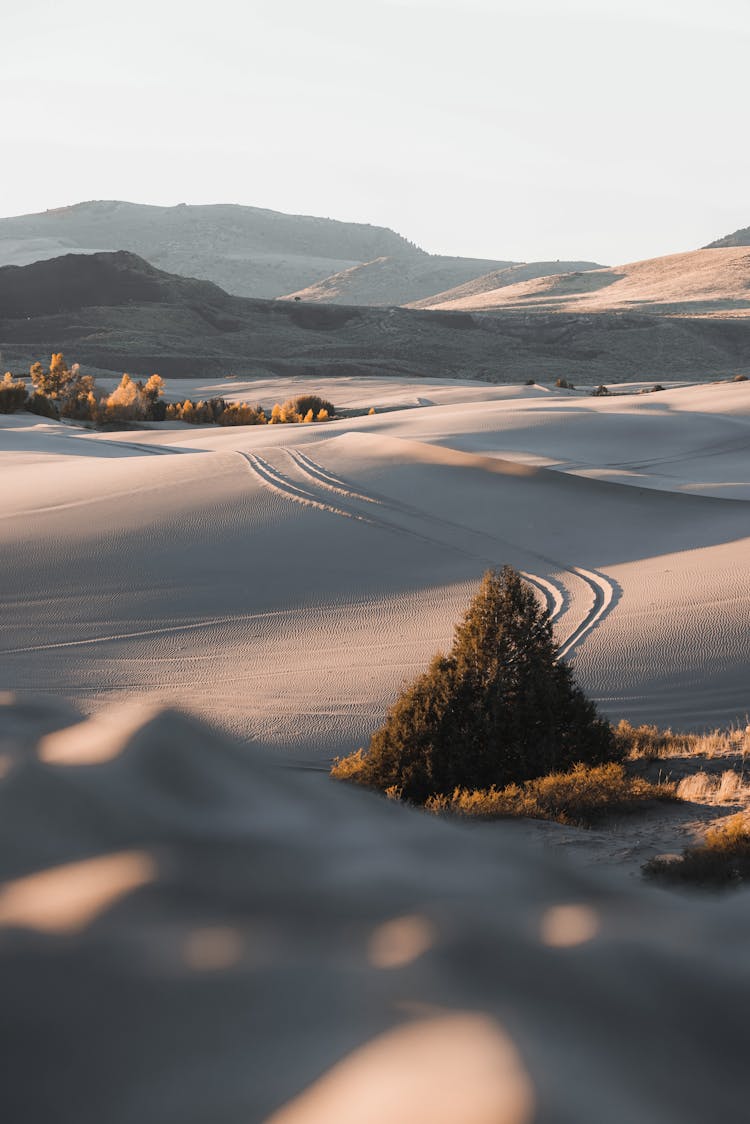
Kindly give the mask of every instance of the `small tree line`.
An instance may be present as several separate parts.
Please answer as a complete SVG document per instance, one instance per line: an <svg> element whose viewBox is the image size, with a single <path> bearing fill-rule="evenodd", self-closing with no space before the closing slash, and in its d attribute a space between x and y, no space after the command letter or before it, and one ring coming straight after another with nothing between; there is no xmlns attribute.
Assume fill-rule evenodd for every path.
<svg viewBox="0 0 750 1124"><path fill-rule="evenodd" d="M227 401L219 396L193 403L191 399L170 403L164 401L164 381L157 373L146 379L134 379L126 373L111 394L101 390L92 375L82 374L78 363L67 366L62 353L53 353L48 369L36 361L30 368L31 393L23 379L16 379L7 371L0 383L0 413L11 413L24 409L35 414L54 419L63 417L103 425L127 422L177 420L193 424L252 425L324 422L336 415L332 402L314 394L304 394L275 404L268 416L261 406Z"/></svg>
<svg viewBox="0 0 750 1124"><path fill-rule="evenodd" d="M303 395L288 400L282 404L276 403L268 415L260 405L253 406L247 403L229 403L221 397L215 397L193 403L190 399L166 405L166 420L179 420L192 424L244 425L287 424L322 422L329 420L335 411L331 403L316 395Z"/></svg>

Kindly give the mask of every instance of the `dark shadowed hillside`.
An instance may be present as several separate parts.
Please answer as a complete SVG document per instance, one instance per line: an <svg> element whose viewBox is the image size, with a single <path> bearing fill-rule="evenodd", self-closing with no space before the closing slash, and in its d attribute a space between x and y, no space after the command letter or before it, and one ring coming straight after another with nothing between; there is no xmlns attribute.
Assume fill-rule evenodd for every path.
<svg viewBox="0 0 750 1124"><path fill-rule="evenodd" d="M578 383L597 383L633 379L698 378L750 369L750 317L742 321L660 317L636 313L472 312L428 311L247 299L229 295L213 284L163 273L135 255L121 252L66 256L28 266L0 268L0 344L4 365L20 371L32 360L62 349L69 358L95 367L141 375L157 371L164 376L368 374L466 378L503 382L564 377Z"/></svg>

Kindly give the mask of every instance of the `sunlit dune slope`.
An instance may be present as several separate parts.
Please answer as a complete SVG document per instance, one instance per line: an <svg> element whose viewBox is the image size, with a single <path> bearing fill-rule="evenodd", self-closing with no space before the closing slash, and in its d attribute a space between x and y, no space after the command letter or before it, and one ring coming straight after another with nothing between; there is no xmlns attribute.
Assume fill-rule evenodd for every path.
<svg viewBox="0 0 750 1124"><path fill-rule="evenodd" d="M7 687L52 691L88 709L143 693L196 708L242 737L319 763L364 744L402 684L422 669L436 649L445 646L484 569L507 562L522 570L552 610L558 641L583 684L610 716L705 727L742 717L747 707L750 520L748 516L748 383L601 400L521 387L517 400L499 387L496 400L477 398L477 388L452 387L450 401L318 425L224 429L181 426L100 434L21 415L2 421L0 443L4 488L0 534L4 622L0 672Z"/></svg>

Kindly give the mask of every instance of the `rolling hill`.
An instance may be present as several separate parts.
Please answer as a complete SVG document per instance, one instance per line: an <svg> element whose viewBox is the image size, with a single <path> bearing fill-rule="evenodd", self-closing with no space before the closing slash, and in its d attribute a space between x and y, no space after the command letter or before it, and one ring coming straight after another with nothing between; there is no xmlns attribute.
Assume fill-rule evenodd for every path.
<svg viewBox="0 0 750 1124"><path fill-rule="evenodd" d="M554 269L592 269L601 267L589 262L535 263L492 262L487 260L430 255L425 258L405 259L386 257L353 267L297 292L289 294L286 299L299 298L306 301L343 304L431 306L446 289L452 290L488 277L509 277L506 283L548 274Z"/></svg>
<svg viewBox="0 0 750 1124"><path fill-rule="evenodd" d="M83 252L128 250L146 258L153 265L177 274L209 280L236 294L264 298L275 297L310 284L349 267L382 256L411 259L427 258L428 254L387 228L314 217L289 215L265 209L235 205L157 207L118 201L93 201L26 216L0 219L0 265L21 265L71 252Z"/></svg>
<svg viewBox="0 0 750 1124"><path fill-rule="evenodd" d="M290 301L248 299L230 295L212 283L164 273L131 252L72 254L22 267L0 268L0 348L5 366L22 372L29 362L61 350L71 359L101 370L179 377L299 375L377 375L480 379L496 383L564 377L577 383L725 376L750 369L750 317L743 320L656 316L632 312L518 310L512 308L486 315L476 312L342 306Z"/></svg>
<svg viewBox="0 0 750 1124"><path fill-rule="evenodd" d="M288 294L284 299L299 299L311 302L342 304L358 304L379 306L404 305L432 296L446 286L453 287L493 269L505 269L514 263L429 255L423 258L408 259L391 257L382 257L344 270L296 292Z"/></svg>
<svg viewBox="0 0 750 1124"><path fill-rule="evenodd" d="M30 264L70 253L132 251L160 269L183 276L211 281L234 295L265 299L283 297L333 304L388 306L421 301L477 278L519 268L518 280L538 276L551 270L596 268L595 263L580 262L520 264L509 261L431 255L388 228L278 212L236 205L158 207L117 201L93 201L30 215L0 219L0 266Z"/></svg>
<svg viewBox="0 0 750 1124"><path fill-rule="evenodd" d="M427 309L441 306L445 302L480 296L485 293L514 285L537 278L545 278L563 273L599 270L604 267L592 262L556 261L540 261L513 265L470 278L464 283L455 287L409 303L409 307Z"/></svg>
<svg viewBox="0 0 750 1124"><path fill-rule="evenodd" d="M706 249L640 261L612 268L565 272L512 284L493 284L495 278L483 279L420 303L420 307L459 311L490 311L500 309L596 312L629 310L670 315L718 316L728 314L735 317L750 315L750 246L718 249Z"/></svg>

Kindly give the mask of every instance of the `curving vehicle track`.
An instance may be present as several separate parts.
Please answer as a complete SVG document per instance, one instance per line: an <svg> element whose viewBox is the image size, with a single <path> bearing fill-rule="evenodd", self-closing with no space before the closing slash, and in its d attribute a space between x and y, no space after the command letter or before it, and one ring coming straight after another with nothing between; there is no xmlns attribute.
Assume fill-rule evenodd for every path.
<svg viewBox="0 0 750 1124"><path fill-rule="evenodd" d="M293 466L302 477L301 481L292 479L256 453L239 453L263 483L291 501L308 505L329 513L355 519L399 533L411 535L440 547L457 550L490 565L496 565L494 554L470 549L466 544L467 535L486 542L484 544L515 546L488 532L479 532L457 523L374 493L366 493L339 477L296 447L284 450ZM583 617L560 643L558 653L560 658L568 657L613 608L615 603L614 585L603 575L592 570L539 556L540 560L586 586L591 594L591 603ZM569 590L536 572L521 570L521 574L545 599L552 623L561 620L566 610ZM441 527L460 532L463 540L460 546L393 521L394 516L408 517L429 525L433 533ZM360 504L379 509L377 516L364 514L351 507ZM334 493L347 506L333 505L325 499L325 492Z"/></svg>

